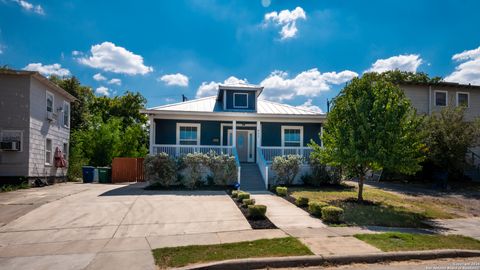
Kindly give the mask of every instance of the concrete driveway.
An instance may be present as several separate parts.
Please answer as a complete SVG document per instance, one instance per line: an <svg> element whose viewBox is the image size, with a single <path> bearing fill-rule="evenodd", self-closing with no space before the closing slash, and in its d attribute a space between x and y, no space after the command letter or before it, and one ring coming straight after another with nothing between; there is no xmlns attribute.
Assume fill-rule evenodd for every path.
<svg viewBox="0 0 480 270"><path fill-rule="evenodd" d="M83 184L69 183L38 189L32 189L0 194L0 269L155 269L150 249L169 245L171 242L180 243L185 235L198 235L201 243L211 241L213 235L221 238L223 234L239 231L250 231L251 227L236 206L224 192L216 191L145 191L142 184L122 185Z"/></svg>

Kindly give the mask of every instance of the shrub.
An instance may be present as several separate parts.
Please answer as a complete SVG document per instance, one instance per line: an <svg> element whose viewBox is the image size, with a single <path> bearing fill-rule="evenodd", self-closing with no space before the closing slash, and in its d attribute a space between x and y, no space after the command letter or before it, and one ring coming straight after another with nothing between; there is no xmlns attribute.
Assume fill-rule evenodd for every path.
<svg viewBox="0 0 480 270"><path fill-rule="evenodd" d="M295 202L297 206L301 207L308 206L309 202L309 198L305 197L298 197Z"/></svg>
<svg viewBox="0 0 480 270"><path fill-rule="evenodd" d="M287 187L276 187L276 191L277 195L281 196L285 196L287 195L287 191L288 191Z"/></svg>
<svg viewBox="0 0 480 270"><path fill-rule="evenodd" d="M314 186L318 186L326 184L337 185L341 183L341 172L339 168L332 167L328 166L323 163L322 164L318 158L311 158L309 163L311 167L312 173L308 176L303 178L304 183Z"/></svg>
<svg viewBox="0 0 480 270"><path fill-rule="evenodd" d="M276 174L276 179L278 184L284 184L288 185L292 184L294 180L300 169L300 166L303 161L302 157L298 155L289 155L285 156L276 156L273 161L272 166L272 170L274 170Z"/></svg>
<svg viewBox="0 0 480 270"><path fill-rule="evenodd" d="M248 215L250 218L257 219L264 219L265 217L266 212L267 208L265 205L249 205L248 208Z"/></svg>
<svg viewBox="0 0 480 270"><path fill-rule="evenodd" d="M185 187L189 188L193 188L198 185L202 182L202 175L204 174L206 161L209 157L205 154L199 153L190 153L182 157L181 161L182 167L186 167L186 174L184 178L182 183Z"/></svg>
<svg viewBox="0 0 480 270"><path fill-rule="evenodd" d="M228 183L232 183L236 181L237 173L237 169L235 159L233 156L224 155L222 154L218 154L214 151L210 151L205 159L205 164L210 170L212 174L211 176L213 179L213 183L217 185L227 185Z"/></svg>
<svg viewBox="0 0 480 270"><path fill-rule="evenodd" d="M147 156L144 161L145 172L145 176L146 180L150 181L156 184L166 187L176 184L177 180L177 170L176 161L166 153L161 153L155 156Z"/></svg>
<svg viewBox="0 0 480 270"><path fill-rule="evenodd" d="M237 196L237 199L240 203L241 202L245 199L250 199L250 193L244 192L239 192Z"/></svg>
<svg viewBox="0 0 480 270"><path fill-rule="evenodd" d="M255 205L255 199L251 198L253 199L244 199L242 200L243 206L248 207L250 205Z"/></svg>
<svg viewBox="0 0 480 270"><path fill-rule="evenodd" d="M343 221L343 218L344 210L341 208L333 206L326 206L328 207L323 207L321 211L322 215L322 219L326 222L331 223L339 223Z"/></svg>
<svg viewBox="0 0 480 270"><path fill-rule="evenodd" d="M231 195L232 198L236 198L237 196L241 191L239 190L232 190Z"/></svg>
<svg viewBox="0 0 480 270"><path fill-rule="evenodd" d="M313 215L313 216L320 217L322 216L322 209L328 206L328 204L323 202L309 202L308 205L308 209L309 213Z"/></svg>

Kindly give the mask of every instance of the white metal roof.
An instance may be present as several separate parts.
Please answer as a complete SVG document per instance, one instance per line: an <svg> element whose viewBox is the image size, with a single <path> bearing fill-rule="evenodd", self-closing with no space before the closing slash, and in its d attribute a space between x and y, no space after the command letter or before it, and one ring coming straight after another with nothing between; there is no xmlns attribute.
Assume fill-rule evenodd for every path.
<svg viewBox="0 0 480 270"><path fill-rule="evenodd" d="M225 112L222 107L217 100L215 96L211 96L178 103L170 104L151 108L147 109L153 111L178 112L202 112L221 113ZM257 114L261 114L288 115L312 115L310 116L319 115L324 115L317 112L284 104L274 102L260 99L257 99ZM249 111L244 113L250 113Z"/></svg>

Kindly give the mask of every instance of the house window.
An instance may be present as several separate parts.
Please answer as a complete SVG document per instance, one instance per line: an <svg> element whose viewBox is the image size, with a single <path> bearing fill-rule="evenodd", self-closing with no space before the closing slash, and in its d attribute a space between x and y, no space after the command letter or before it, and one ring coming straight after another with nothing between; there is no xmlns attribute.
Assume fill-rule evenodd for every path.
<svg viewBox="0 0 480 270"><path fill-rule="evenodd" d="M299 126L282 126L282 146L287 147L301 147L303 144L303 127Z"/></svg>
<svg viewBox="0 0 480 270"><path fill-rule="evenodd" d="M47 138L45 142L45 165L51 165L52 163L52 155L53 157L52 148L52 140L48 138Z"/></svg>
<svg viewBox="0 0 480 270"><path fill-rule="evenodd" d="M21 152L23 148L23 131L21 130L1 130L0 133L0 142L7 143L15 142L19 144L15 146L17 147L16 149Z"/></svg>
<svg viewBox="0 0 480 270"><path fill-rule="evenodd" d="M448 98L447 91L440 91L436 90L438 91L434 91L435 99L435 106L447 106L448 100Z"/></svg>
<svg viewBox="0 0 480 270"><path fill-rule="evenodd" d="M70 127L70 105L69 103L65 101L63 107L63 123L66 128Z"/></svg>
<svg viewBox="0 0 480 270"><path fill-rule="evenodd" d="M234 108L248 108L248 94L246 93L234 93L233 100L234 98Z"/></svg>
<svg viewBox="0 0 480 270"><path fill-rule="evenodd" d="M63 157L66 161L68 158L68 152L69 148L68 147L68 143L64 143L63 146Z"/></svg>
<svg viewBox="0 0 480 270"><path fill-rule="evenodd" d="M456 98L457 102L457 106L462 106L469 107L469 93L467 92L458 92L455 94L457 94Z"/></svg>
<svg viewBox="0 0 480 270"><path fill-rule="evenodd" d="M47 91L46 94L46 109L47 113L53 113L54 109L54 95L51 93Z"/></svg>
<svg viewBox="0 0 480 270"><path fill-rule="evenodd" d="M178 123L177 126L177 144L184 145L199 145L200 143L200 124L192 124Z"/></svg>

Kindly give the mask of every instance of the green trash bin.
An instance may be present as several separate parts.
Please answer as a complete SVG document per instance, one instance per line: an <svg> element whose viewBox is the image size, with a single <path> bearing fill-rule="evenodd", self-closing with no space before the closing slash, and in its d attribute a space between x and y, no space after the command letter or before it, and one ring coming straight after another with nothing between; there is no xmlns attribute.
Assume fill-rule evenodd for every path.
<svg viewBox="0 0 480 270"><path fill-rule="evenodd" d="M111 183L111 168L109 167L97 167L98 173L98 177L99 183Z"/></svg>

